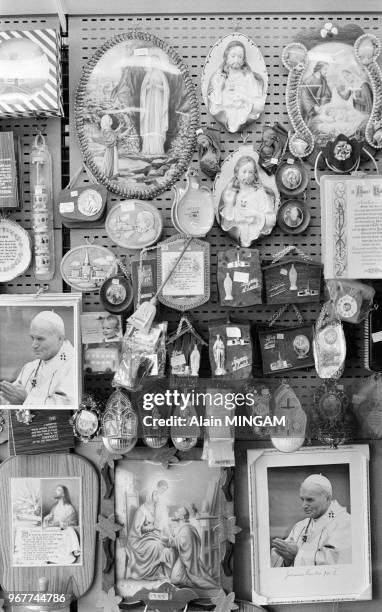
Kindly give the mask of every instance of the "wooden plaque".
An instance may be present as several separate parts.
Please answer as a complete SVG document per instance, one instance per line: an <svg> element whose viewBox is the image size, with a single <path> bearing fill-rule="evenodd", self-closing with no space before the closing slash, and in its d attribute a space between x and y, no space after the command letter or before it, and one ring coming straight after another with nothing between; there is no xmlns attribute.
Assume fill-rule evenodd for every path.
<svg viewBox="0 0 382 612"><path fill-rule="evenodd" d="M27 592L38 590L39 578L46 576L49 581L49 593L71 593L77 598L83 595L90 587L93 581L95 564L96 524L98 501L98 478L95 470L87 460L79 456L66 454L40 454L11 457L0 465L0 485L2 493L0 501L0 514L2 518L0 528L0 565L2 569L1 584L6 591ZM57 529L57 533L70 529L70 535L77 534L77 545L80 555L75 562L46 562L40 565L32 565L30 552L32 545L27 539L31 529L36 530L34 552L43 540L43 535L37 536L38 531L47 533L49 529L54 529L50 518L55 501L52 491L63 484L68 489L75 519ZM24 562L19 560L21 544L24 548ZM29 496L33 501L33 505L28 504ZM28 499L22 496L28 490ZM29 554L28 565L24 563ZM19 528L19 536L14 535ZM20 506L22 497L24 506ZM45 543L46 549L50 545Z"/></svg>

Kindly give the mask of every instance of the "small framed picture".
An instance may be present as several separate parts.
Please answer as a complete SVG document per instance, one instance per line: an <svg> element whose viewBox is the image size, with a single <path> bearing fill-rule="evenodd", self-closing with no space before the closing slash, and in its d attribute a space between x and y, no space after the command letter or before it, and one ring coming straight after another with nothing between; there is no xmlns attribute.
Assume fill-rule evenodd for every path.
<svg viewBox="0 0 382 612"><path fill-rule="evenodd" d="M277 222L281 230L288 234L299 234L304 232L308 227L311 215L307 206L300 200L287 200L280 207L277 214Z"/></svg>
<svg viewBox="0 0 382 612"><path fill-rule="evenodd" d="M32 295L0 295L0 405L11 408L40 409L64 408L74 410L78 408L81 389L80 362L80 320L81 294L49 294L36 297Z"/></svg>
<svg viewBox="0 0 382 612"><path fill-rule="evenodd" d="M355 445L334 450L327 447L303 448L297 453L286 454L275 450L249 450L247 454L249 487L252 553L252 601L258 605L267 605L295 603L371 600L371 577L368 474L369 450L368 445Z"/></svg>
<svg viewBox="0 0 382 612"><path fill-rule="evenodd" d="M82 343L86 345L88 344L101 343L120 342L123 336L122 331L122 321L120 315L113 314L106 312L99 311L86 313L81 315L81 327Z"/></svg>

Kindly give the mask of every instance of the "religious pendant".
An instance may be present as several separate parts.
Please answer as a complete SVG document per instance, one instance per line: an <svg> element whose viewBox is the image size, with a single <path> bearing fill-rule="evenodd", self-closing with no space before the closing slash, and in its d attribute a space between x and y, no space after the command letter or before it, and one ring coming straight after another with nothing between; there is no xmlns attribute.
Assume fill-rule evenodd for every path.
<svg viewBox="0 0 382 612"><path fill-rule="evenodd" d="M201 429L199 425L193 424L198 418L197 412L190 401L185 408L177 406L172 414L172 418L174 423L170 428L170 435L173 445L180 451L185 452L192 449L196 445L198 440L201 436Z"/></svg>
<svg viewBox="0 0 382 612"><path fill-rule="evenodd" d="M75 412L69 421L73 428L74 436L80 439L80 441L86 443L93 439L98 433L101 426L101 415L99 403L95 400L91 394L86 394L82 399L78 409Z"/></svg>
<svg viewBox="0 0 382 612"><path fill-rule="evenodd" d="M253 406L248 406L248 410L253 420L257 417L263 421L267 417L271 417L270 409L271 397L270 390L266 387L260 387L256 386L251 382L247 383L245 388L246 392L251 394L253 398ZM257 438L269 438L271 431L271 427L262 425L260 426L253 424L252 427L253 432Z"/></svg>
<svg viewBox="0 0 382 612"><path fill-rule="evenodd" d="M125 454L129 452L137 443L138 435L138 416L132 406L129 396L118 387L108 399L102 421L102 436L103 442L106 448L110 453Z"/></svg>
<svg viewBox="0 0 382 612"><path fill-rule="evenodd" d="M357 418L357 431L361 433L364 438L369 439L382 438L382 377L381 373L377 373L372 376L363 380L359 388L353 396L352 401L354 412Z"/></svg>
<svg viewBox="0 0 382 612"><path fill-rule="evenodd" d="M220 132L216 129L210 128L200 129L196 131L197 138L199 161L200 168L202 172L212 179L215 177L220 168L221 151L220 148Z"/></svg>
<svg viewBox="0 0 382 612"><path fill-rule="evenodd" d="M314 404L312 418L312 438L316 439L335 448L339 445L350 441L354 435L355 431L355 421L350 406L349 398L345 393L342 386L334 381L324 381L316 391L314 395Z"/></svg>
<svg viewBox="0 0 382 612"><path fill-rule="evenodd" d="M277 123L272 126L264 126L262 134L262 140L259 147L259 165L269 174L274 174L276 171L284 155L286 149L288 138L288 134L284 127Z"/></svg>
<svg viewBox="0 0 382 612"><path fill-rule="evenodd" d="M313 339L313 352L316 371L318 376L323 379L337 379L341 377L345 366L346 348L346 341L341 321L336 313L332 302L326 302L322 309L316 324Z"/></svg>
<svg viewBox="0 0 382 612"><path fill-rule="evenodd" d="M285 421L271 430L271 441L275 448L283 452L293 452L297 450L304 444L307 420L307 417L296 394L287 382L284 379L275 392L272 399L273 409L273 417L277 417L280 422Z"/></svg>

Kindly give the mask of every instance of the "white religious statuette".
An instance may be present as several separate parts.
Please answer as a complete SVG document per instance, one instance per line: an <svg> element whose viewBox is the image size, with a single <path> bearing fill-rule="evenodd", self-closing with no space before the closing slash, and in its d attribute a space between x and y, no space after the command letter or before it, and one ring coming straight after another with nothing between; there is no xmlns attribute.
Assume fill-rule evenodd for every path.
<svg viewBox="0 0 382 612"><path fill-rule="evenodd" d="M293 291L297 291L298 287L297 286L297 275L298 277L297 271L294 264L292 262L292 264L289 271L289 279L290 285L289 290Z"/></svg>
<svg viewBox="0 0 382 612"><path fill-rule="evenodd" d="M190 358L191 375L194 376L198 376L199 372L200 362L200 350L199 352L196 342L191 353Z"/></svg>
<svg viewBox="0 0 382 612"><path fill-rule="evenodd" d="M226 374L225 365L225 346L223 341L221 338L220 334L217 334L215 342L213 346L213 353L216 366L215 372L214 372L216 376L221 376Z"/></svg>
<svg viewBox="0 0 382 612"><path fill-rule="evenodd" d="M223 285L224 285L224 289L225 293L224 301L229 301L233 300L232 291L233 283L229 273L227 271L226 276Z"/></svg>

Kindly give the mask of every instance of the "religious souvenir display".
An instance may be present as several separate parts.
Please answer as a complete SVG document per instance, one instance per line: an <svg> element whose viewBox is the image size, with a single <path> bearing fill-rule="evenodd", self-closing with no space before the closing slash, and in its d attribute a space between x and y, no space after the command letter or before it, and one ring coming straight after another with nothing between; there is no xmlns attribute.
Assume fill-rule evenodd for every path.
<svg viewBox="0 0 382 612"><path fill-rule="evenodd" d="M382 246L378 229L380 218L382 214L382 176L365 176L322 176L320 183L321 212L322 260L324 267L324 275L326 279L376 279L382 276Z"/></svg>
<svg viewBox="0 0 382 612"><path fill-rule="evenodd" d="M353 439L356 433L356 422L351 408L350 399L343 389L343 386L336 382L327 380L320 385L316 390L314 394L314 400L311 418L311 422L312 437L335 448L341 444L347 443Z"/></svg>
<svg viewBox="0 0 382 612"><path fill-rule="evenodd" d="M272 126L268 125L264 126L262 134L262 140L259 147L259 165L269 174L275 173L284 156L286 150L288 139L288 134L284 127L277 123Z"/></svg>
<svg viewBox="0 0 382 612"><path fill-rule="evenodd" d="M80 323L81 295L73 293L45 294L37 295L0 295L0 405L10 408L37 409L61 409L74 410L78 408L81 389L80 362L81 348Z"/></svg>
<svg viewBox="0 0 382 612"><path fill-rule="evenodd" d="M348 323L357 324L367 318L373 306L373 300L375 293L375 289L371 286L361 282L353 280L326 280L326 285L330 298L334 305L335 310L340 319Z"/></svg>
<svg viewBox="0 0 382 612"><path fill-rule="evenodd" d="M178 184L173 187L175 193L171 212L171 216L174 227L181 233L197 237L205 237L211 229L214 221L214 207L212 195L209 189L205 186L201 186L197 170L192 167L186 173L186 186L183 188Z"/></svg>
<svg viewBox="0 0 382 612"><path fill-rule="evenodd" d="M273 327L287 309L289 305L282 306L272 317L268 322L268 328L258 328L258 336L262 362L262 369L264 375L291 370L314 367L313 350L312 344L313 336L313 330L311 325L305 324L302 315L296 306L292 304L293 309L297 317L298 322L298 326L289 327L281 326Z"/></svg>
<svg viewBox="0 0 382 612"><path fill-rule="evenodd" d="M172 376L189 377L187 376L198 377L200 365L202 347L207 345L204 339L196 331L187 317L183 315L179 322L176 332L168 336L166 343L169 358L170 372Z"/></svg>
<svg viewBox="0 0 382 612"><path fill-rule="evenodd" d="M220 168L221 153L220 146L220 132L215 128L200 128L196 131L200 168L204 174L213 179L216 175Z"/></svg>
<svg viewBox="0 0 382 612"><path fill-rule="evenodd" d="M159 244L157 258L158 263L157 270L158 299L163 304L177 310L183 311L198 307L209 300L210 294L210 243L184 235L175 235Z"/></svg>
<svg viewBox="0 0 382 612"><path fill-rule="evenodd" d="M199 117L196 93L187 69L174 49L158 38L146 32L130 30L109 40L98 49L85 66L77 89L75 105L76 125L81 150L86 164L97 179L111 191L125 198L151 199L169 188L185 171L193 154Z"/></svg>
<svg viewBox="0 0 382 612"><path fill-rule="evenodd" d="M164 596L155 599L157 587L163 582L163 566L169 583L165 595L170 593L170 584L194 590L197 598L207 603L218 594L222 584L228 583L226 556L232 549L226 533L229 520L234 521L232 508L223 491L225 475L221 467L209 468L206 462L199 460L200 454L195 450L193 459L164 466L160 463L151 461L149 453L139 455L136 448L133 456L149 460L138 460L130 457L117 462L115 469L115 517L118 524L123 526L117 534L115 556L116 562L114 579L117 592L123 597L125 602L135 601L143 587L151 593L151 602L164 601ZM174 610L167 599L167 611Z"/></svg>
<svg viewBox="0 0 382 612"><path fill-rule="evenodd" d="M221 229L225 231L243 247L250 247L253 242L262 236L269 235L274 227L280 200L274 176L268 175L258 164L258 153L254 151L252 145L243 145L224 160L221 171L216 177L214 185L215 214Z"/></svg>
<svg viewBox="0 0 382 612"><path fill-rule="evenodd" d="M284 424L279 424L272 428L270 438L274 447L283 452L294 452L304 445L307 420L306 414L302 407L301 402L292 388L284 379L274 392L272 399L272 416L278 418L279 422L284 418Z"/></svg>
<svg viewBox="0 0 382 612"><path fill-rule="evenodd" d="M118 266L117 261L113 253L108 249L104 247L89 243L74 248L64 255L60 265L62 277L67 284L77 291L86 292L95 292L101 287L106 279L116 274Z"/></svg>
<svg viewBox="0 0 382 612"><path fill-rule="evenodd" d="M218 251L217 281L220 301L221 305L233 307L243 307L262 303L262 276L259 253L257 250L240 247L234 248L223 248Z"/></svg>
<svg viewBox="0 0 382 612"><path fill-rule="evenodd" d="M152 325L149 333L135 328L129 324L127 324L122 346L122 353L121 360L113 381L114 386L120 386L130 390L135 390L139 388L146 377L163 377L166 363L166 348L165 344L167 328L167 322L163 322Z"/></svg>
<svg viewBox="0 0 382 612"><path fill-rule="evenodd" d="M96 564L96 536L95 527L98 503L98 473L87 459L77 455L60 453L12 456L0 465L0 480L3 493L1 511L2 515L0 544L2 563L2 587L8 592L22 593L35 592L49 584L54 585L54 593L71 595L67 601L64 596L60 601L68 606L71 599L82 596L93 583ZM44 608L35 604L40 611Z"/></svg>
<svg viewBox="0 0 382 612"><path fill-rule="evenodd" d="M271 393L268 387L256 385L250 380L245 386L245 391L251 394L251 402L247 403L247 408L249 413L252 418L261 417L262 421L266 417L271 415ZM252 430L256 438L264 438L269 439L271 428L266 425L257 425L253 424Z"/></svg>
<svg viewBox="0 0 382 612"><path fill-rule="evenodd" d="M106 218L105 226L106 232L111 240L118 245L126 249L142 249L156 243L160 238L163 228L163 220L160 212L152 203L138 200L126 200L118 203L111 209Z"/></svg>
<svg viewBox="0 0 382 612"><path fill-rule="evenodd" d="M134 308L136 309L142 302L149 301L153 298L157 290L157 256L155 252L148 252L142 251L139 257L134 257L130 260L132 285L134 297Z"/></svg>
<svg viewBox="0 0 382 612"><path fill-rule="evenodd" d="M34 274L37 280L48 281L54 277L55 271L54 244L53 215L53 188L52 165L52 158L43 135L40 133L34 138L30 156L30 186L32 198L31 206L32 220L32 229L34 253Z"/></svg>
<svg viewBox="0 0 382 612"><path fill-rule="evenodd" d="M20 205L18 190L18 168L16 160L15 141L15 137L13 132L0 132L0 208L18 209Z"/></svg>
<svg viewBox="0 0 382 612"><path fill-rule="evenodd" d="M359 387L353 395L352 400L353 410L355 414L357 422L357 437L362 437L368 439L378 439L382 438L382 377L379 372L370 377L362 380Z"/></svg>
<svg viewBox="0 0 382 612"><path fill-rule="evenodd" d="M286 196L293 197L300 195L307 189L309 178L308 172L305 166L301 160L288 157L285 162L284 162L278 167L275 175L277 187L280 193Z"/></svg>
<svg viewBox="0 0 382 612"><path fill-rule="evenodd" d="M250 376L252 368L252 343L249 324L240 322L217 322L209 324L209 354L212 377L221 377L224 379L244 379Z"/></svg>
<svg viewBox="0 0 382 612"><path fill-rule="evenodd" d="M287 110L294 132L289 140L289 147L293 155L304 158L314 151L316 155L329 141L342 134L349 138L354 138L375 148L382 148L381 107L380 95L382 84L381 71L376 61L380 53L380 43L374 34L365 34L359 26L354 24L347 24L343 27L334 29L324 30L315 32L309 31L300 34L295 42L290 43L284 48L282 59L285 66L289 71L287 89Z"/></svg>
<svg viewBox="0 0 382 612"><path fill-rule="evenodd" d="M62 222L65 227L78 229L82 228L103 226L107 200L107 189L103 186L96 183L95 179L89 170L86 165L82 165L78 170L65 188L61 190L58 196L58 207ZM76 183L84 169L90 183L82 187L75 187Z"/></svg>
<svg viewBox="0 0 382 612"><path fill-rule="evenodd" d="M78 408L71 418L70 421L72 425L75 437L80 439L81 442L86 443L93 439L99 432L101 424L101 418L100 405L91 394L86 394L83 398Z"/></svg>
<svg viewBox="0 0 382 612"><path fill-rule="evenodd" d="M280 229L286 234L297 235L306 231L309 225L311 216L310 211L308 207L303 200L297 199L288 199L281 204L277 214L277 223Z"/></svg>
<svg viewBox="0 0 382 612"><path fill-rule="evenodd" d="M293 246L287 248L275 255L272 261L269 265L263 265L264 284L265 292L265 299L267 304L316 303L320 302L322 269L322 265L314 261L299 249ZM298 257L287 255L294 250L298 251Z"/></svg>
<svg viewBox="0 0 382 612"><path fill-rule="evenodd" d="M63 116L61 84L61 59L60 55L61 45L61 38L59 32L53 29L44 28L37 30L17 30L0 32L0 117L20 118L37 117L48 117Z"/></svg>
<svg viewBox="0 0 382 612"><path fill-rule="evenodd" d="M366 369L378 372L382 371L382 287L380 282L375 284L376 293L374 299L374 306L373 308L364 322L363 329L363 351L364 355L363 364Z"/></svg>
<svg viewBox="0 0 382 612"><path fill-rule="evenodd" d="M208 54L202 75L201 86L203 101L211 115L231 133L239 132L251 123L259 118L264 109L268 86L268 76L265 62L260 50L249 37L238 32L227 35L217 41Z"/></svg>
<svg viewBox="0 0 382 612"><path fill-rule="evenodd" d="M369 447L365 445L354 445L335 450L325 447L306 447L298 452L286 454L273 449L256 449L247 451L252 571L251 576L252 602L259 606L275 606L290 603L294 609L299 604L330 602L358 602L371 599L371 574L369 509ZM321 504L313 504L310 500L317 495L323 500ZM306 508L305 512L301 510L301 504Z"/></svg>
<svg viewBox="0 0 382 612"><path fill-rule="evenodd" d="M111 453L122 455L130 451L136 444L138 437L138 416L132 406L129 396L118 387L108 398L102 420L102 440L107 450Z"/></svg>
<svg viewBox="0 0 382 612"><path fill-rule="evenodd" d="M0 217L0 282L3 283L10 281L26 272L30 265L32 256L30 235L17 223L9 218Z"/></svg>
<svg viewBox="0 0 382 612"><path fill-rule="evenodd" d="M323 306L315 326L315 330L313 340L313 350L315 367L318 376L323 379L337 379L341 377L345 366L346 348L346 341L341 321L339 316L336 311L332 302L326 302Z"/></svg>

